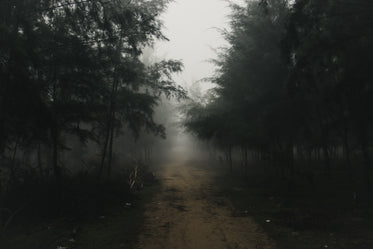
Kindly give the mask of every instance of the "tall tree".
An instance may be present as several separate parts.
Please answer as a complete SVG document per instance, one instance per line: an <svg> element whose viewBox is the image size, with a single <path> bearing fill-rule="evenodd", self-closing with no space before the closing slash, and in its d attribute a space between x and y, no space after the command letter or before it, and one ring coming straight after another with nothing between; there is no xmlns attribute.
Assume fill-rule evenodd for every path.
<svg viewBox="0 0 373 249"><path fill-rule="evenodd" d="M79 0L67 1L18 0L3 2L1 10L0 39L1 50L0 121L0 148L4 149L15 140L25 145L33 141L42 141L51 145L53 153L53 166L55 175L60 178L60 170L58 152L64 147L61 138L62 134L69 133L78 135L84 142L89 138L97 138L97 123L105 124L106 143L111 148L114 135L114 127L119 127L122 123L130 124L136 133L142 126L156 133L164 133L163 128L152 121L152 112L160 92L181 96L185 95L183 89L177 87L170 77L171 73L181 70L181 64L176 61L166 61L148 68L143 65L139 59L143 48L150 45L157 39L167 39L162 35L159 16L167 4L167 0L138 1L134 2L123 0L102 1L98 0L83 1Z"/></svg>

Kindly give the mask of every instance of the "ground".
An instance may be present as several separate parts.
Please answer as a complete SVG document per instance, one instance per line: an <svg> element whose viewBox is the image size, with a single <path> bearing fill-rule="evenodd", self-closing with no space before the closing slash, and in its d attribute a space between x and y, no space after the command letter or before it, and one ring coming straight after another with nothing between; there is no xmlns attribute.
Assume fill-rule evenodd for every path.
<svg viewBox="0 0 373 249"><path fill-rule="evenodd" d="M214 184L214 171L204 169L187 164L169 164L158 170L157 175L162 184L162 189L153 198L152 202L148 204L145 213L145 220L144 229L139 238L138 249L188 249L205 249L209 248L220 249L269 249L274 248L274 244L252 218L245 215L235 215L234 208L230 202Z"/></svg>
<svg viewBox="0 0 373 249"><path fill-rule="evenodd" d="M326 188L322 185L308 192L302 189L287 191L272 184L255 184L251 181L243 181L242 175L228 174L217 165L209 163L175 163L164 165L154 172L158 181L138 192L130 199L121 196L119 203L89 218L79 219L66 217L58 219L41 219L36 217L27 220L25 216L19 216L6 231L0 234L0 249L54 249L58 248L77 249L207 249L271 249L275 248L282 249L373 249L372 227L373 217L370 206L351 206L344 196L348 193L345 189Z"/></svg>

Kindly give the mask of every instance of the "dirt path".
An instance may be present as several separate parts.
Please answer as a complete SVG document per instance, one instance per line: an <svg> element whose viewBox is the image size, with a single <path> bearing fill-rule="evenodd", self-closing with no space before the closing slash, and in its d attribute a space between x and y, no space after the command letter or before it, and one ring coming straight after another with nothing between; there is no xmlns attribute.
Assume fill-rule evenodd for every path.
<svg viewBox="0 0 373 249"><path fill-rule="evenodd" d="M263 232L250 217L233 217L231 203L221 195L214 185L212 172L198 168L185 165L168 165L157 173L163 185L162 191L156 195L145 214L146 219L144 232L140 236L138 249L270 249L274 248L273 244Z"/></svg>

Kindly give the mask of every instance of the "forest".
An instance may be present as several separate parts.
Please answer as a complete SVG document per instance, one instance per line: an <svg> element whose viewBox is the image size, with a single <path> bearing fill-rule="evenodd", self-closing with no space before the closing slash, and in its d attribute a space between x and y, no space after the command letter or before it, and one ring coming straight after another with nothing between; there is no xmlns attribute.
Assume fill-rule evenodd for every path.
<svg viewBox="0 0 373 249"><path fill-rule="evenodd" d="M371 248L373 191L372 186L372 121L373 91L372 84L373 32L372 2L364 0L297 0L293 1L265 0L261 1L245 1L245 6L231 3L230 30L223 33L230 46L219 51L219 58L213 61L216 66L215 75L208 79L217 85L202 97L197 95L187 104L185 126L187 130L208 144L217 164L225 163L227 170L240 178L221 179L219 184L237 186L237 181L245 181L243 185L247 192L240 194L227 190L227 194L241 210L237 212L238 216L248 213L257 218L277 242L280 248ZM268 226L272 219L275 224Z"/></svg>
<svg viewBox="0 0 373 249"><path fill-rule="evenodd" d="M111 184L103 184L112 178L113 153L115 149L115 141L122 132L130 133L136 137L145 131L161 137L165 137L165 127L153 120L154 108L158 105L161 98L186 98L186 92L174 82L171 75L182 70L183 64L177 60L163 60L153 63L140 58L144 49L158 39L168 39L162 35L159 17L168 1L100 1L68 0L64 1L46 0L18 0L16 1L1 1L0 48L1 67L0 80L0 135L1 169L0 192L1 196L0 215L0 222L2 230L10 224L17 213L27 210L31 216L59 216L71 213L79 216L89 204L94 206L107 201L105 195L117 191L121 196L139 183L124 181L118 186ZM96 192L81 210L76 210L85 195ZM88 154L81 149L89 143L91 150ZM74 163L70 158L77 158Z"/></svg>
<svg viewBox="0 0 373 249"><path fill-rule="evenodd" d="M176 115L173 108L164 103L181 106L182 127L199 141L198 148L205 148L210 160L203 160L210 170L224 175L221 185L227 184L233 179L247 186L266 186L269 196L277 195L294 200L311 192L308 202L319 202L324 193L332 193L326 203L333 202L352 216L373 221L371 209L373 204L372 151L373 133L373 2L366 0L246 0L239 4L230 0L229 28L221 31L229 45L218 50L217 58L212 60L215 67L215 75L203 79L215 86L204 93L189 92L174 80L174 75L183 71L183 62L178 59L153 59L151 49L158 40L167 41L160 16L172 1L166 0L0 0L0 248L61 248L59 238L46 245L11 244L20 237L19 227L68 217L69 230L76 231L77 223L85 223L118 205L132 206L140 198L139 204L149 202L147 188L153 189L153 197L163 188L149 168L153 164L152 155L169 154L170 149L160 150L159 139L175 135L167 130L164 121ZM301 231L306 225L305 216L312 219L313 211L294 208L290 216L302 219L301 225L292 219L291 225ZM145 205L138 208L127 223L141 224ZM367 234L364 241L353 246L345 244L337 248L370 248L373 243ZM130 236L137 236L139 228L124 228ZM117 247L106 244L102 248L128 248L122 243ZM184 211L185 207L177 204L177 210ZM273 195L273 188L282 192ZM323 210L328 204L317 206ZM130 241L129 249L136 242Z"/></svg>
<svg viewBox="0 0 373 249"><path fill-rule="evenodd" d="M298 181L314 184L318 178L330 179L340 177L354 190L362 193L371 189L372 109L372 56L371 45L373 41L372 32L373 19L369 13L373 6L371 2L342 0L332 1L302 0L292 2L291 1L248 1L246 6L231 4L234 11L231 17L231 31L224 34L230 46L220 52L218 59L214 61L217 68L215 75L210 79L217 85L202 98L195 98L189 105L186 111L186 128L203 140L207 140L223 152L231 170L234 151L240 155L242 169L245 174L250 175L250 160L260 160L270 162L276 170L276 177L281 179L291 186Z"/></svg>

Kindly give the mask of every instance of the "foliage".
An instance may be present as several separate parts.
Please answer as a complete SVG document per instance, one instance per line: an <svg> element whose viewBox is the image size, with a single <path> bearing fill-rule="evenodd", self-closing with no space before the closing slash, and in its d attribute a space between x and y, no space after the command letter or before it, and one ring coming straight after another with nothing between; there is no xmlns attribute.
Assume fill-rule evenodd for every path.
<svg viewBox="0 0 373 249"><path fill-rule="evenodd" d="M145 65L140 60L140 56L145 46L151 46L156 39L166 39L161 32L161 22L158 17L168 4L167 0L138 1L116 0L107 1L95 0L84 1L80 0L54 1L50 0L1 1L0 42L0 150L6 154L15 144L27 148L36 144L47 144L53 152L53 167L56 177L60 172L58 152L64 148L62 136L66 134L78 135L83 142L92 139L99 142L106 141L104 150L106 151L108 142L112 144L114 131L127 126L137 135L142 128L161 136L165 135L164 127L152 121L153 111L161 94L169 96L184 97L186 92L172 81L171 75L182 70L182 64L176 60L164 61L151 65Z"/></svg>
<svg viewBox="0 0 373 249"><path fill-rule="evenodd" d="M199 137L213 142L219 147L228 148L229 155L232 148L240 148L243 152L243 166L248 167L248 153L254 159L259 158L270 160L282 178L292 184L297 179L307 178L310 183L314 183L314 175L321 171L319 166L309 166L315 161L322 165L322 170L327 179L332 179L332 170L344 170L355 190L362 181L368 186L371 178L372 112L372 61L371 52L373 41L371 30L373 19L369 13L373 6L370 2L363 0L353 2L344 0L334 1L304 0L288 1L262 0L260 1L245 1L244 5L232 5L231 30L224 35L231 46L221 51L216 61L217 71L213 80L216 84L213 95L204 103L195 102L188 108L185 126Z"/></svg>

